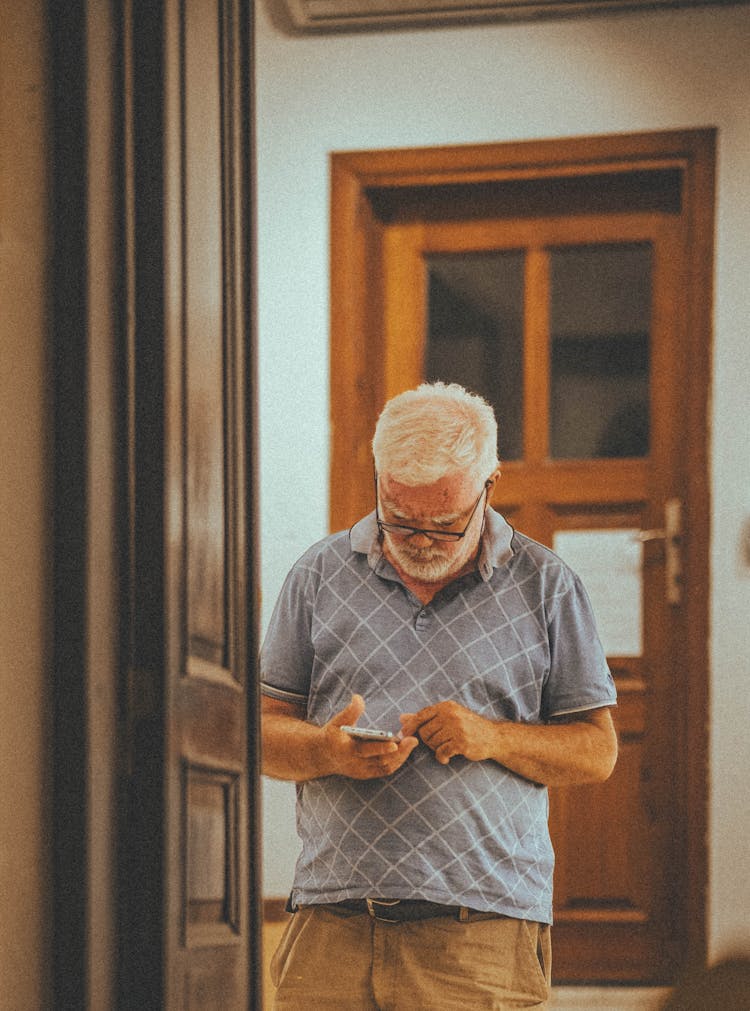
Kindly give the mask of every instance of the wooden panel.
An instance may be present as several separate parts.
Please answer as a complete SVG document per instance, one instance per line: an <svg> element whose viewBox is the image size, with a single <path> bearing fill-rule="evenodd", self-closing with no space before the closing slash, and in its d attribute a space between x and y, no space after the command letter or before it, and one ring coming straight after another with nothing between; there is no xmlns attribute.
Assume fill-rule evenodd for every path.
<svg viewBox="0 0 750 1011"><path fill-rule="evenodd" d="M620 753L617 766L611 778L605 784L555 791L551 801L551 831L557 843L557 872L555 880L555 920L558 925L566 922L587 921L647 923L650 918L650 881L653 873L649 836L640 793L642 766L642 734L624 736L620 729Z"/></svg>
<svg viewBox="0 0 750 1011"><path fill-rule="evenodd" d="M392 227L383 234L384 285L389 292L398 290L398 297L387 302L397 311L391 312L384 306L384 354L381 366L384 376L382 393L384 401L418 384L422 379L425 332L425 269L421 253L423 229L418 225Z"/></svg>
<svg viewBox="0 0 750 1011"><path fill-rule="evenodd" d="M546 412L539 410L539 405L549 402L549 372L548 307L549 271L548 256L544 250L532 247L527 250L524 307L524 391L523 395L524 411L524 456L525 460L544 461L548 455L548 427L546 423Z"/></svg>
<svg viewBox="0 0 750 1011"><path fill-rule="evenodd" d="M500 181L494 178L468 186L461 182L438 182L432 185L392 185L368 190L368 195L379 218L386 223L422 221L461 222L503 218L508 219L549 217L559 212L559 208L564 205L567 213L579 215L593 212L641 211L658 210L679 214L681 203L678 168L649 171L588 173L562 178L514 178Z"/></svg>
<svg viewBox="0 0 750 1011"><path fill-rule="evenodd" d="M641 503L647 498L650 481L648 470L642 460L598 461L599 477L594 478L588 465L579 461L542 463L532 471L512 461L503 465L502 478L495 488L493 503L502 511L506 503L545 501L557 508L568 506L580 508L582 499L589 499L600 512L607 506L616 511L631 503Z"/></svg>
<svg viewBox="0 0 750 1011"><path fill-rule="evenodd" d="M372 435L370 421L384 401L381 348L383 338L382 311L383 272L384 266L381 248L382 229L367 200L361 194L357 180L334 159L331 166L332 182L338 196L331 206L332 238L331 247L332 277L343 271L367 279L367 284L346 286L339 297L331 298L332 325L337 332L348 335L332 350L338 367L331 370L332 402L339 406L331 415L332 440L342 449L331 460L332 494L347 515L356 515L364 494L358 482L351 479L353 466L356 474L372 473L372 458L370 446Z"/></svg>
<svg viewBox="0 0 750 1011"><path fill-rule="evenodd" d="M248 634L249 630L246 523L246 354L248 269L247 248L247 98L244 92L247 37L242 20L247 12L240 0L172 0L169 5L167 47L170 54L168 131L173 168L168 219L170 310L167 339L169 578L167 591L169 618L169 771L167 787L169 818L167 948L170 1002L179 1007L244 1007L259 985L250 978L248 790Z"/></svg>
<svg viewBox="0 0 750 1011"><path fill-rule="evenodd" d="M182 731L183 745L188 754L198 757L210 756L223 763L236 763L240 760L244 743L245 715L243 711L243 693L236 683L230 683L201 676L185 679L175 700L176 711L179 715Z"/></svg>
<svg viewBox="0 0 750 1011"><path fill-rule="evenodd" d="M243 977L238 968L238 961L233 950L229 948L214 947L193 951L192 958L185 981L185 995L182 1007L189 1011L242 1011L249 1006L259 1010L262 1006L258 997L258 1003L249 1003Z"/></svg>
<svg viewBox="0 0 750 1011"><path fill-rule="evenodd" d="M240 800L239 795L240 778L237 773L207 768L185 762L183 783L185 867L184 905L183 919L185 942L189 947L205 947L237 942L240 930L239 829Z"/></svg>
<svg viewBox="0 0 750 1011"><path fill-rule="evenodd" d="M187 613L189 654L222 667L227 665L227 634L226 621L227 571L226 432L225 293L222 188L222 98L220 21L218 0L186 0L184 11L184 110L185 320L187 413L186 424L187 488Z"/></svg>
<svg viewBox="0 0 750 1011"><path fill-rule="evenodd" d="M242 249L239 245L242 177L236 162L241 151L243 97L239 90L240 40L239 7L235 0L182 0L175 17L181 136L179 215L172 223L179 240L181 344L172 344L173 408L183 427L183 453L173 455L174 487L184 489L184 521L173 559L173 606L185 603L184 621L172 652L172 748L183 772L173 780L183 842L179 866L172 866L173 910L180 908L181 932L172 934L173 988L184 995L187 1007L242 1007L247 1000L248 970L247 702L243 687L247 682L244 557L244 338Z"/></svg>

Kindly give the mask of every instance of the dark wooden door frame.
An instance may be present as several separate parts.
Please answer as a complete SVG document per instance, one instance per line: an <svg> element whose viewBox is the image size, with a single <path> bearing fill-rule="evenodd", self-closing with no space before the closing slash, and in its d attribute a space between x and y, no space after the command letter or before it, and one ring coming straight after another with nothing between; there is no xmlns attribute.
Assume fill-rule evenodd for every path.
<svg viewBox="0 0 750 1011"><path fill-rule="evenodd" d="M378 322L382 309L379 247L387 218L383 213L389 198L409 189L414 196L433 187L453 187L456 194L473 185L535 179L565 180L578 177L668 171L679 171L686 224L689 265L684 282L684 312L685 356L692 362L686 399L689 409L683 438L686 456L683 495L686 504L684 557L686 585L706 585L709 571L710 499L708 456L708 414L711 368L714 201L715 130L704 129L481 145L332 153L331 158L331 356L331 530L344 528L370 509L371 440L373 425L384 399L384 379ZM708 699L708 607L706 596L686 593L684 628L689 629L685 716L676 745L687 755L684 791L679 799L687 829L684 847L689 892L684 899L686 965L704 963L707 955L707 730L705 723Z"/></svg>
<svg viewBox="0 0 750 1011"><path fill-rule="evenodd" d="M89 853L87 826L88 813L87 640L86 628L88 523L87 466L89 452L86 404L88 276L86 162L87 116L85 81L85 3L49 5L51 95L50 115L54 164L50 176L53 231L50 282L50 340L54 378L52 430L54 520L52 566L53 594L53 662L52 773L53 834L52 983L55 1007L84 1006L89 987L86 938Z"/></svg>
<svg viewBox="0 0 750 1011"><path fill-rule="evenodd" d="M164 755L159 720L164 683L144 676L143 655L133 655L135 595L148 595L161 580L159 562L147 569L138 564L148 550L163 551L163 525L135 509L135 498L157 480L150 468L160 462L153 438L162 430L160 332L158 317L140 345L133 334L159 304L163 275L164 154L160 129L164 65L161 5L144 0L122 0L112 5L93 0L48 0L47 11L51 88L50 119L53 155L50 166L52 249L50 269L49 327L54 380L52 430L54 521L51 565L53 594L52 833L52 994L55 1008L164 1006L163 884L162 873ZM247 575L251 602L246 619L250 657L257 641L255 477L254 324L248 333ZM261 903L258 804L248 804L251 845L249 951L253 980L246 1006L261 1011ZM258 696L251 690L248 713L250 790L259 798ZM134 10L147 17L156 34L135 41L130 34ZM243 43L252 53L252 0L244 0ZM244 79L247 123L252 124L253 84L250 74ZM243 211L250 245L254 214L251 197ZM254 320L254 276L248 290L247 319ZM246 165L254 158L252 129L247 129ZM101 637L108 639L107 662L101 663ZM140 976L141 1001L132 988ZM133 367L139 378L137 405Z"/></svg>

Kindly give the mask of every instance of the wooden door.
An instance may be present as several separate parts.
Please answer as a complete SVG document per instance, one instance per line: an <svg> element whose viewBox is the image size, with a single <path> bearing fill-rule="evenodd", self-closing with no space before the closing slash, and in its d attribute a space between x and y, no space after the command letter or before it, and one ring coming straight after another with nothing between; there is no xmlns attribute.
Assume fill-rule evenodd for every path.
<svg viewBox="0 0 750 1011"><path fill-rule="evenodd" d="M687 810L692 759L684 745L696 735L686 680L703 681L703 667L691 668L696 648L686 630L687 603L705 615L705 581L684 584L687 544L680 524L702 507L690 499L690 465L700 454L688 391L697 381L685 351L692 341L685 310L685 289L693 254L681 174L661 164L653 173L594 177L533 180L524 161L523 177L457 186L454 180L436 187L434 162L424 171L430 182L416 189L413 157L400 190L376 187L372 172L360 171L369 203L358 206L358 221L371 220L360 250L376 289L364 298L363 321L372 337L372 317L382 335L376 351L368 350L376 404L426 378L461 381L496 402L503 474L491 503L522 531L555 548L598 585L591 586L620 699L615 716L622 750L616 771L606 785L553 791L550 823L556 852L554 977L559 981L669 981L697 942L686 922L701 893L689 860L692 815ZM610 307L592 309L597 297ZM387 170L394 175L393 152Z"/></svg>
<svg viewBox="0 0 750 1011"><path fill-rule="evenodd" d="M257 832L258 770L254 735L255 689L252 674L255 645L251 468L249 464L250 370L250 7L241 0L168 0L162 5L135 0L124 9L127 188L126 236L130 255L129 382L131 594L127 808L123 821L123 967L120 986L123 1007L209 1009L260 1007L257 864L253 839Z"/></svg>
<svg viewBox="0 0 750 1011"><path fill-rule="evenodd" d="M663 527L663 510L677 490L677 458L671 431L676 420L674 408L684 377L678 316L680 229L669 216L640 214L601 219L589 217L422 224L388 229L385 244L386 398L427 378L457 381L473 373L475 389L493 369L492 343L478 338L480 319L471 320L468 340L457 338L472 310L478 318L486 304L459 266L484 253L490 278L493 255L504 292L494 368L510 367L515 374L515 390L506 383L497 392L501 458L504 437L518 457L507 461L492 503L515 527L555 548L561 531L595 531L599 544L607 545L603 530L626 531L635 539L642 529ZM671 847L674 816L668 790L675 777L670 685L675 643L669 641L670 609L662 560L650 554L642 592L643 635L627 644L627 656L609 656L621 699L615 716L622 752L615 774L605 786L554 791L551 806L551 826L557 861L555 897L555 972L558 979L606 978L628 978L631 966L648 979L668 977L674 963L675 897L667 887L676 856ZM590 371L603 368L600 359L632 354L638 360L623 363L624 383L640 368L644 335L651 357L650 447L637 431L633 448L645 455L603 458L585 437L598 420L587 399L596 383L579 382L579 402L562 406L587 431L561 439L554 426L569 427L570 419L553 417L555 357L572 356L561 341L585 343L571 351ZM551 308L555 256L565 252L596 258L597 252L623 266L631 255L645 261L635 282L646 287L652 324L648 335L625 325L624 334L576 333L573 339L552 339ZM424 335L429 331L429 287L424 277L432 262L433 315L438 316L437 353L428 354ZM591 455L576 459L552 454L560 441ZM606 373L609 388L598 394L613 397L617 373ZM508 414L521 428L522 438L503 424ZM623 614L622 619L637 627L642 615ZM513 257L515 278L507 279L509 257ZM510 355L502 349L504 335L510 334Z"/></svg>

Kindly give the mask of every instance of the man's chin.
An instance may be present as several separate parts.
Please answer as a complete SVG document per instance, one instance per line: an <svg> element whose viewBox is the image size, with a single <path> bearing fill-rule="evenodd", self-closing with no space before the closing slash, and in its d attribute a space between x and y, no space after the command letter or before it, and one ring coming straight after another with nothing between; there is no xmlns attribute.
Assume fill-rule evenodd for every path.
<svg viewBox="0 0 750 1011"><path fill-rule="evenodd" d="M425 583L437 583L451 576L456 568L455 562L443 560L422 561L398 554L395 560L407 576Z"/></svg>

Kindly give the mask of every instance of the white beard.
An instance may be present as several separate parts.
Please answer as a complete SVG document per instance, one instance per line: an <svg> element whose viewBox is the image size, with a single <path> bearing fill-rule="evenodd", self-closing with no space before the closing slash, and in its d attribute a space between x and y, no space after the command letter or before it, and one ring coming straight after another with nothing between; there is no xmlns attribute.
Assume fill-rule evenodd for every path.
<svg viewBox="0 0 750 1011"><path fill-rule="evenodd" d="M425 547L415 547L409 544L407 540L400 540L394 537L388 537L388 552L397 565L408 576L423 583L436 583L448 578L463 568L472 554L471 542L462 544L459 551L446 554L444 549L435 544Z"/></svg>

